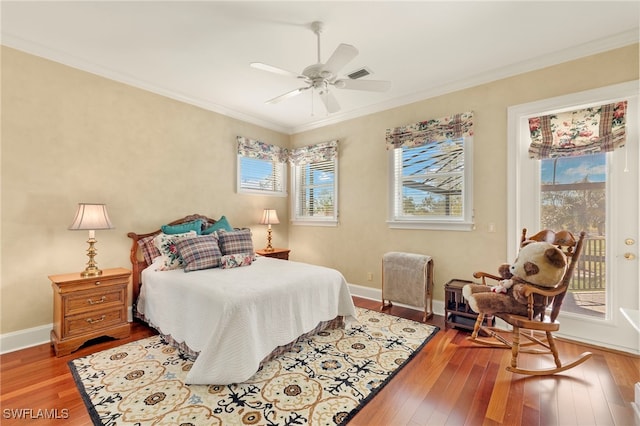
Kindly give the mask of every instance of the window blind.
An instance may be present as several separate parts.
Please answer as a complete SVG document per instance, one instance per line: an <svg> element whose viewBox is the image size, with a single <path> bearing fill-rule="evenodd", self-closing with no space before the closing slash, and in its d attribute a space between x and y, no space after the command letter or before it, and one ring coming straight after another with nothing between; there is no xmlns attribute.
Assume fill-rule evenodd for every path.
<svg viewBox="0 0 640 426"><path fill-rule="evenodd" d="M292 150L289 157L293 172L293 205L294 219L299 220L322 221L337 221L337 152L338 140L332 141L304 147Z"/></svg>
<svg viewBox="0 0 640 426"><path fill-rule="evenodd" d="M465 167L464 144L464 139L459 139L436 142L416 147L398 149L394 150L394 178L395 186L394 215L397 219L406 218L446 218L451 219L464 217L464 171Z"/></svg>
<svg viewBox="0 0 640 426"><path fill-rule="evenodd" d="M287 149L260 141L240 136L237 137L238 149L238 184L239 192L262 192L278 194L282 194L286 193L285 185L286 181L286 163L288 155Z"/></svg>
<svg viewBox="0 0 640 426"><path fill-rule="evenodd" d="M299 166L296 171L296 179L299 183L296 195L296 216L301 217L332 217L335 215L334 194L335 177L334 164L334 160L327 160L311 163L309 163Z"/></svg>

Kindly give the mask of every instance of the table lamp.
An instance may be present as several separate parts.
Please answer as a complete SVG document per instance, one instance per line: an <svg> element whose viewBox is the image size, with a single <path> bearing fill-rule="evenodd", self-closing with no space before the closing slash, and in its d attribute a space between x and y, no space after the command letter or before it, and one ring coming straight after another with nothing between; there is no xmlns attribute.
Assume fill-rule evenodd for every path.
<svg viewBox="0 0 640 426"><path fill-rule="evenodd" d="M84 277L99 276L103 272L97 266L95 259L97 252L95 248L96 239L95 238L95 230L104 229L113 229L114 227L109 218L105 204L79 203L78 208L73 223L69 226L69 230L88 230L89 234L87 256L89 257L89 261L85 270L80 275Z"/></svg>
<svg viewBox="0 0 640 426"><path fill-rule="evenodd" d="M271 225L280 223L275 209L264 209L262 217L260 224L264 224L268 225L268 235L267 240L268 244L264 251L270 252L274 250L271 244L272 238L272 232Z"/></svg>

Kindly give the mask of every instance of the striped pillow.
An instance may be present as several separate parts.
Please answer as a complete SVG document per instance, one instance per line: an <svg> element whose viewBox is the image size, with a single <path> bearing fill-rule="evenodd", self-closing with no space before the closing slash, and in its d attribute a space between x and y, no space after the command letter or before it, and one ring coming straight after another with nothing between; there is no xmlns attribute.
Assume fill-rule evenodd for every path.
<svg viewBox="0 0 640 426"><path fill-rule="evenodd" d="M230 231L218 230L217 232L220 248L223 255L239 254L246 253L251 254L253 257L255 254L253 246L251 230L249 229L240 229L242 230Z"/></svg>
<svg viewBox="0 0 640 426"><path fill-rule="evenodd" d="M192 238L183 239L176 242L177 248L185 264L184 271L186 272L219 267L222 256L218 243L217 235L213 234L211 235L205 235Z"/></svg>

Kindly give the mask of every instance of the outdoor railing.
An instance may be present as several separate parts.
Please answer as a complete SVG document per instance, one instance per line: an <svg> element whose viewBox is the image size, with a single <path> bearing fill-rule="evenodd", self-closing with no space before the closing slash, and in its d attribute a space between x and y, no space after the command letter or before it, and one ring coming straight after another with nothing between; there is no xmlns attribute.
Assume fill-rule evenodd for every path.
<svg viewBox="0 0 640 426"><path fill-rule="evenodd" d="M584 242L582 254L579 260L574 276L571 281L570 286L570 291L604 291L606 287L605 252L605 237L596 236L594 237L587 237Z"/></svg>

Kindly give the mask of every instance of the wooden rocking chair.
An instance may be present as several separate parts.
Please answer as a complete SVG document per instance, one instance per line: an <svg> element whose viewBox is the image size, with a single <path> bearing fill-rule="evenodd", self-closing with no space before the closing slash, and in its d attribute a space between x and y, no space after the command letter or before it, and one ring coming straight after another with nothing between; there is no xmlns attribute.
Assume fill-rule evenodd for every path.
<svg viewBox="0 0 640 426"><path fill-rule="evenodd" d="M558 331L561 324L556 320L582 250L585 232L581 232L577 242L572 234L566 231L554 232L546 229L531 237L526 236L527 229L522 230L521 244L528 240L549 242L563 251L567 257L568 265L562 279L556 288L550 289L543 289L533 286L526 286L525 293L528 299L528 315L524 316L505 313L494 314L513 327L511 332L493 327L483 325L484 314L480 313L475 323L473 333L468 339L473 342L481 345L511 349L512 353L511 363L506 369L511 372L527 375L549 375L561 372L577 366L591 357L592 353L584 352L575 361L563 364L560 359L552 333ZM541 355L553 355L554 362L557 367L537 370L525 369L518 366L518 353L525 353ZM551 306L550 318L545 318L545 308L539 316L534 316L534 311L540 311L534 307L534 294L543 296L546 300L545 306ZM476 272L473 277L482 279L482 283L487 285L486 279L501 281L502 277L483 272ZM490 338L478 338L480 331ZM504 336L504 332L511 333L511 340ZM521 337L525 338L527 342L521 343Z"/></svg>

